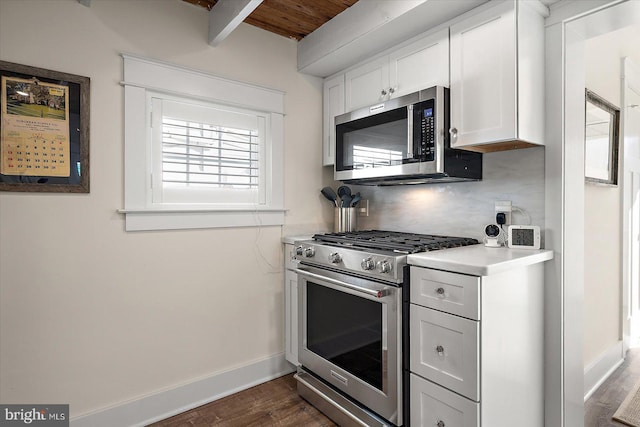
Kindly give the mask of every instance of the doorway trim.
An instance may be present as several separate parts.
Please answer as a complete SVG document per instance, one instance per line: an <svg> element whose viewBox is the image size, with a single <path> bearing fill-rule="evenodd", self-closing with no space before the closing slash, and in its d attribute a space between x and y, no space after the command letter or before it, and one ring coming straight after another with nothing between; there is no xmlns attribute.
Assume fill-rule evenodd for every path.
<svg viewBox="0 0 640 427"><path fill-rule="evenodd" d="M607 14L616 13L615 7L626 4L627 0L606 1L590 0L564 0L553 5L546 21L546 42L545 89L547 110L546 114L545 185L545 247L554 251L555 258L547 263L545 271L545 425L563 427L581 426L584 422L583 308L584 304L584 114L585 63L584 59L585 39L594 36L593 31L607 32L622 26L623 16L609 22L611 28L607 29L606 20L601 18ZM596 26L588 22L597 19L602 21Z"/></svg>
<svg viewBox="0 0 640 427"><path fill-rule="evenodd" d="M628 118L631 109L628 90L640 93L640 69L628 56L621 60L621 108L622 160L623 203L622 207L623 219L622 241L623 245L622 281L623 287L622 291L621 326L624 353L628 350L633 341L637 341L640 336L640 314L638 307L640 280L640 245L638 240L640 228L639 195L640 155L631 149L631 139L635 136L630 134L630 124Z"/></svg>

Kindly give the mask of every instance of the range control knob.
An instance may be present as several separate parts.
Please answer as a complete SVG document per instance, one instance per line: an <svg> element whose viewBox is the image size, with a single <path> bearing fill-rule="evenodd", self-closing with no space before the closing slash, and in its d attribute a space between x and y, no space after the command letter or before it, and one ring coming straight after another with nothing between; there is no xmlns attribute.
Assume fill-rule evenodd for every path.
<svg viewBox="0 0 640 427"><path fill-rule="evenodd" d="M380 260L376 265L378 272L383 273L387 273L391 272L392 268L392 267L391 263L387 260Z"/></svg>
<svg viewBox="0 0 640 427"><path fill-rule="evenodd" d="M375 264L372 259L370 257L363 260L362 260L361 264L361 268L364 270L372 270L375 268Z"/></svg>
<svg viewBox="0 0 640 427"><path fill-rule="evenodd" d="M308 258L310 258L314 256L315 254L315 250L313 247L309 247L304 250L304 256Z"/></svg>
<svg viewBox="0 0 640 427"><path fill-rule="evenodd" d="M297 256L302 256L303 254L303 248L302 246L298 246L297 248L296 246L295 252Z"/></svg>
<svg viewBox="0 0 640 427"><path fill-rule="evenodd" d="M336 252L334 252L330 254L328 258L330 263L335 264L339 264L342 260L342 258L340 254Z"/></svg>

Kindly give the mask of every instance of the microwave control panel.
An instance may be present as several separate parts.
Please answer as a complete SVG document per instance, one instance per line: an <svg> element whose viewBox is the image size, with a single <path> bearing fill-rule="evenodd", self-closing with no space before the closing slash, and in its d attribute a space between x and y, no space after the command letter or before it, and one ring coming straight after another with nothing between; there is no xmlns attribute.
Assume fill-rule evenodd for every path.
<svg viewBox="0 0 640 427"><path fill-rule="evenodd" d="M416 151L422 161L433 161L435 158L436 134L435 127L435 115L434 100L429 100L419 103L419 108L414 109L419 115L419 117L414 117L414 123L420 124L419 135L420 135L419 144Z"/></svg>

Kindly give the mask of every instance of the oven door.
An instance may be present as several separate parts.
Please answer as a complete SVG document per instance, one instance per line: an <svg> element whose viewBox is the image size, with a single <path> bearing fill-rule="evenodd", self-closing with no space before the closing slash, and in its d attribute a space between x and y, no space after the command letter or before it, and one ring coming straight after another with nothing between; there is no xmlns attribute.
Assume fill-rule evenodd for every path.
<svg viewBox="0 0 640 427"><path fill-rule="evenodd" d="M402 324L401 317L402 303L401 288L339 273L301 265L297 271L299 286L298 304L300 324L299 333L299 362L304 367L380 416L397 425L402 425L402 383L401 332Z"/></svg>

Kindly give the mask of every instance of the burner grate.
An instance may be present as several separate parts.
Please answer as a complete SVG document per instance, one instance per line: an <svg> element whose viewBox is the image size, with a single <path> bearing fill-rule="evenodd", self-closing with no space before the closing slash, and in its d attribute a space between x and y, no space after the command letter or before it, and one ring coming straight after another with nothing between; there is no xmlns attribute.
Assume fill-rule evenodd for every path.
<svg viewBox="0 0 640 427"><path fill-rule="evenodd" d="M463 246L473 245L479 243L476 239L460 237L433 235L427 235L411 233L374 230L322 234L317 234L313 236L314 240L336 245L379 250L387 250L399 253L409 254Z"/></svg>

